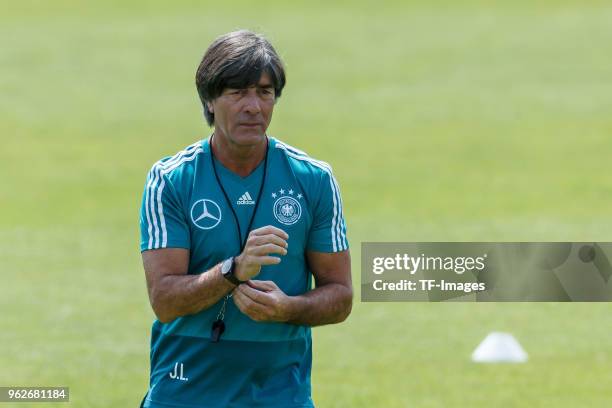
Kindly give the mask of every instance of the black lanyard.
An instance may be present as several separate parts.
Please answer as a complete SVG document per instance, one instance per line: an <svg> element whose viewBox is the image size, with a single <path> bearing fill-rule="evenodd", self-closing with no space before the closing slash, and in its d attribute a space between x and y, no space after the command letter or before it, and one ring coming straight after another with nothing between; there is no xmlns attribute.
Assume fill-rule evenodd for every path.
<svg viewBox="0 0 612 408"><path fill-rule="evenodd" d="M244 238L243 239L238 218L236 213L226 191L223 186L217 173L212 145L212 136L210 141L211 159L212 168L217 182L225 198L227 204L230 209L234 219L237 231L239 242L239 253L241 253L246 245L246 241L250 232L255 215L259 206L266 178L267 171L268 149L269 142L266 135L266 147L264 159L264 166L262 179L254 208L249 221Z"/></svg>
<svg viewBox="0 0 612 408"><path fill-rule="evenodd" d="M266 178L269 141L266 135L266 147L264 159L264 166L262 179L254 208L249 221L244 238L242 236L239 221L237 215L229 198L217 173L212 145L213 134L209 142L211 155L211 163L216 180L223 194L227 204L230 209L234 219L237 231L237 235L239 240L239 254L243 251L255 217L261 198ZM225 330L224 316L227 302L231 295L231 293L224 297L222 305L215 322L213 322L211 330L211 342L218 342L221 335Z"/></svg>

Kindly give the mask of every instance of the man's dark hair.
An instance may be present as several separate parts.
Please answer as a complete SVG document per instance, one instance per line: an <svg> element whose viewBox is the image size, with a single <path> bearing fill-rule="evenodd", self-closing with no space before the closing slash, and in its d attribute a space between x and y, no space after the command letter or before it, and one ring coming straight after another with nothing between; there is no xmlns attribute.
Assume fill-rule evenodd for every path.
<svg viewBox="0 0 612 408"><path fill-rule="evenodd" d="M212 126L214 122L214 113L208 110L207 103L220 96L224 89L229 88L243 89L257 84L261 76L265 72L270 76L275 92L275 98L280 97L286 81L285 73L282 61L269 41L259 34L246 30L241 30L228 33L219 37L210 45L202 59L196 73L196 85L204 110L204 115L208 124Z"/></svg>

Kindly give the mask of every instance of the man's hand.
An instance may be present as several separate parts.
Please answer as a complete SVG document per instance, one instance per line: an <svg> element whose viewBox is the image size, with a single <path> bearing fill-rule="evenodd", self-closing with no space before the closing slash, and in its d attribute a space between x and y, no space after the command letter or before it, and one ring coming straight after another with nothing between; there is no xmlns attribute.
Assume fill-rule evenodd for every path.
<svg viewBox="0 0 612 408"><path fill-rule="evenodd" d="M258 322L268 321L285 322L291 319L291 297L287 296L273 281L264 281L251 280L238 286L233 292L233 298L234 302L241 312Z"/></svg>
<svg viewBox="0 0 612 408"><path fill-rule="evenodd" d="M247 239L245 247L242 253L235 258L236 265L235 276L242 281L247 281L258 275L263 265L270 265L279 264L282 260L278 257L268 255L275 254L286 255L288 245L287 240L289 235L284 231L273 226L266 226L251 231Z"/></svg>

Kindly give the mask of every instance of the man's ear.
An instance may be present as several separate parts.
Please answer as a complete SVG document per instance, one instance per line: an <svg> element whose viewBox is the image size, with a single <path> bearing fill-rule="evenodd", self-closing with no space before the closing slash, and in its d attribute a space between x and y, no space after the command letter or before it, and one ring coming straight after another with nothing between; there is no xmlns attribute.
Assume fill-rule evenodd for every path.
<svg viewBox="0 0 612 408"><path fill-rule="evenodd" d="M209 111L209 112L214 113L214 111L213 106L211 102L207 102L206 105L207 103L207 107Z"/></svg>

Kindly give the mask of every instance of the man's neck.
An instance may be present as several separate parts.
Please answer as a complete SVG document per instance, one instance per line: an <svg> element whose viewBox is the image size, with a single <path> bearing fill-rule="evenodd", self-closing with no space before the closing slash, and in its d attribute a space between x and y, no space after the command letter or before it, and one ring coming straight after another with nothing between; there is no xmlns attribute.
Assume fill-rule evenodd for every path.
<svg viewBox="0 0 612 408"><path fill-rule="evenodd" d="M212 139L211 148L215 158L223 164L226 168L242 177L245 177L252 173L259 164L265 157L267 146L267 137L263 138L261 143L247 146L241 146L231 142L224 137L214 133Z"/></svg>

